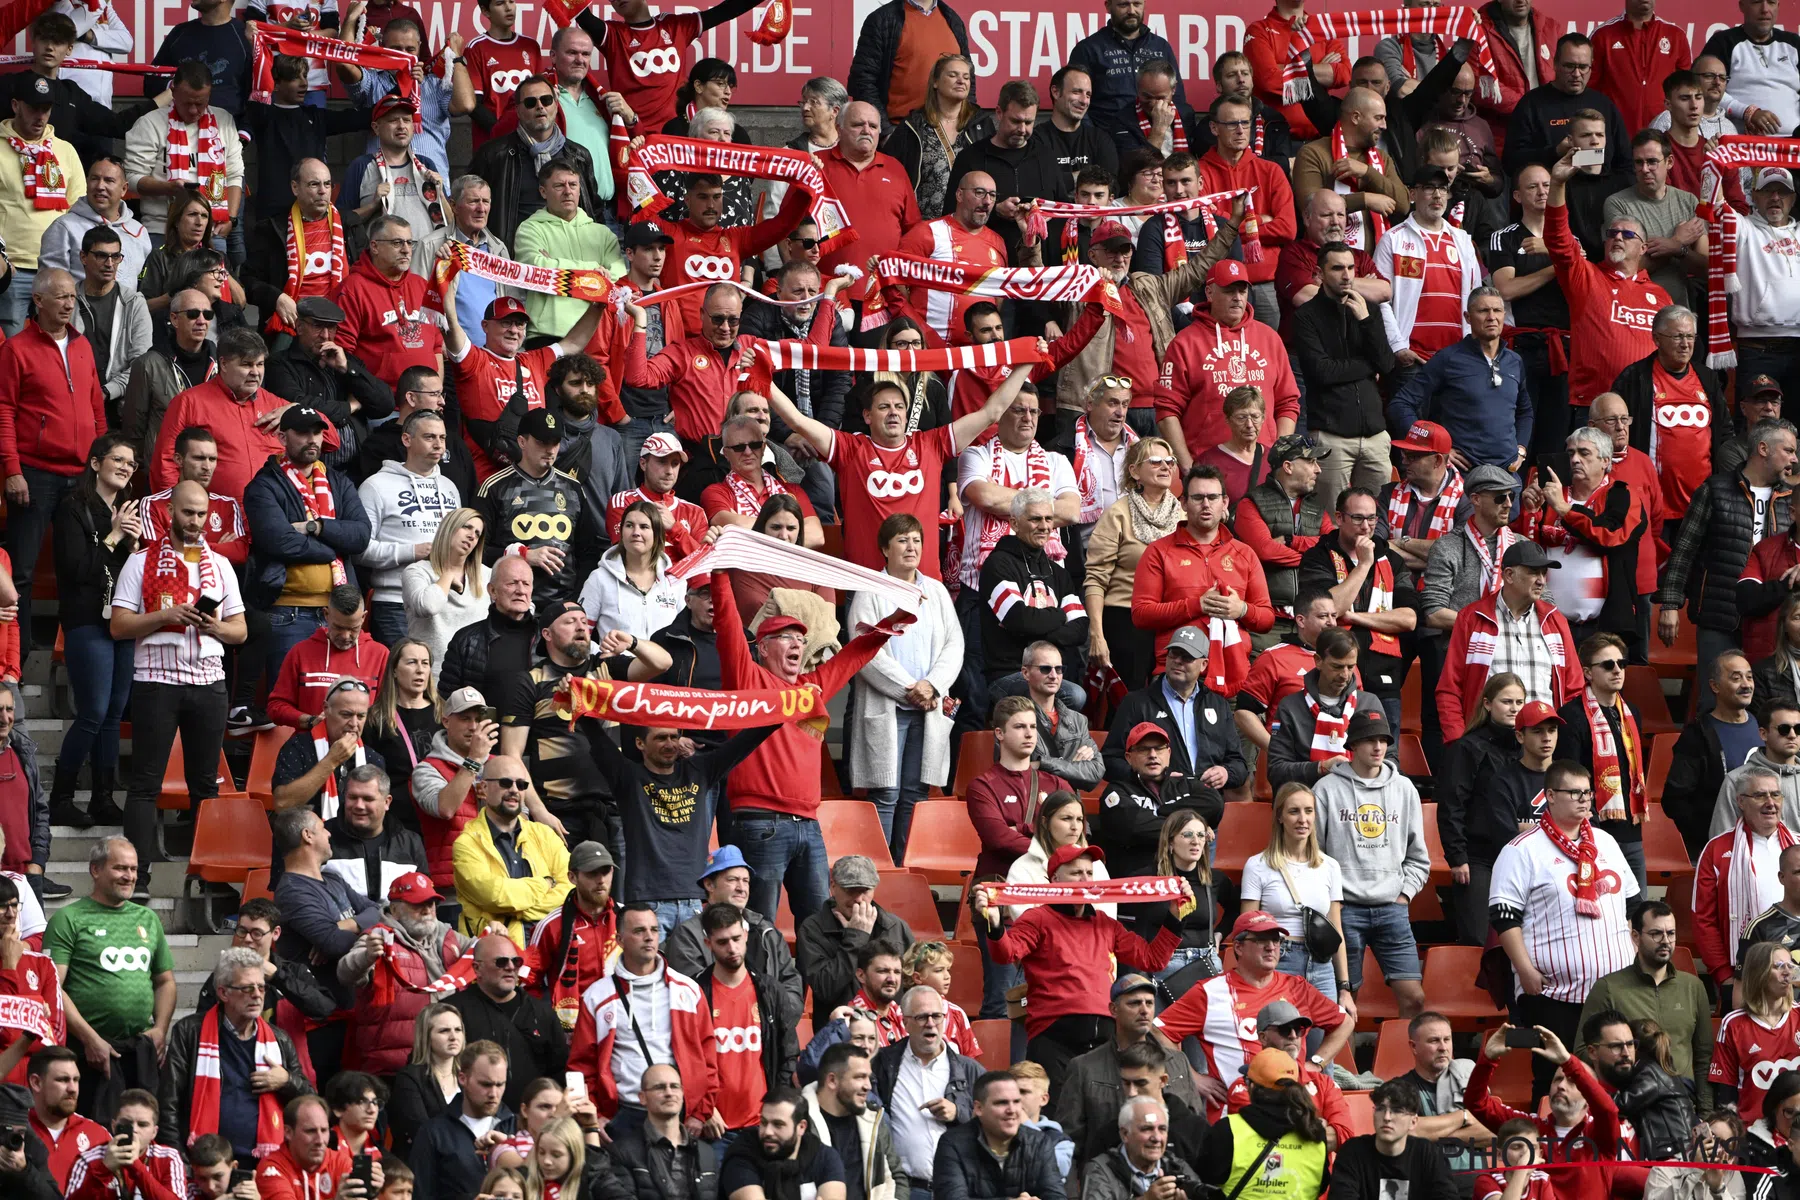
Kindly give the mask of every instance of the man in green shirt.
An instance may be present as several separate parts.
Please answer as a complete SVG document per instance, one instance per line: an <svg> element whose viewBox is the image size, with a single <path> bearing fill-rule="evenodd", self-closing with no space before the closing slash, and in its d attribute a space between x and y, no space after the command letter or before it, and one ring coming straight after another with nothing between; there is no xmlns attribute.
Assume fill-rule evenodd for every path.
<svg viewBox="0 0 1800 1200"><path fill-rule="evenodd" d="M1640 906L1631 920L1636 957L1630 965L1600 978L1586 998L1576 1029L1584 1031L1589 1017L1607 1010L1617 1011L1633 1022L1645 1018L1654 1019L1668 1036L1673 1073L1690 1081L1696 1089L1698 1113L1710 1110L1712 1103L1708 1075L1714 1048L1711 1003L1698 976L1678 971L1671 965L1677 937L1674 913L1665 902L1652 900ZM1578 1035L1576 1050L1582 1049Z"/></svg>
<svg viewBox="0 0 1800 1200"><path fill-rule="evenodd" d="M611 115L626 108L616 91L603 96L604 106L596 101L601 93L588 81L593 65L594 44L590 34L573 23L556 31L551 44L551 60L556 79L556 92L567 138L587 149L593 161L598 200L612 201L615 187L609 148Z"/></svg>
<svg viewBox="0 0 1800 1200"><path fill-rule="evenodd" d="M177 994L172 955L160 920L150 908L131 902L138 875L138 857L130 841L120 835L99 839L90 855L91 894L54 913L44 934L43 948L55 964L62 985L69 1046L83 1055L81 1094L84 1112L99 1105L103 1091L114 1095L126 1088L158 1089L158 1066L169 1032Z"/></svg>
<svg viewBox="0 0 1800 1200"><path fill-rule="evenodd" d="M603 268L614 281L624 276L627 270L618 240L611 230L588 215L581 206L582 182L579 173L564 160L554 158L539 170L539 192L546 206L521 222L514 236L514 253L518 262L554 268ZM562 338L578 325L585 314L595 307L582 299L526 291L523 296L532 334Z"/></svg>

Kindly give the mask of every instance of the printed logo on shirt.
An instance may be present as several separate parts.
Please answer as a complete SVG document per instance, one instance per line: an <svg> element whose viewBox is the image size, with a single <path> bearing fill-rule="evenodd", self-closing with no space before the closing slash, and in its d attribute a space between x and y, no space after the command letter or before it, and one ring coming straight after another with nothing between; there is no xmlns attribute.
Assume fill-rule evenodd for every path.
<svg viewBox="0 0 1800 1200"><path fill-rule="evenodd" d="M913 470L904 472L872 471L867 478L867 492L873 499L895 499L922 492L924 484L922 470Z"/></svg>
<svg viewBox="0 0 1800 1200"><path fill-rule="evenodd" d="M697 279L730 280L736 274L736 267L730 258L723 256L691 255L683 261L683 269L690 278Z"/></svg>
<svg viewBox="0 0 1800 1200"><path fill-rule="evenodd" d="M332 256L329 251L309 251L306 258L303 274L307 276L328 274L331 268Z"/></svg>
<svg viewBox="0 0 1800 1200"><path fill-rule="evenodd" d="M1686 427L1691 428L1707 428L1710 422L1710 410L1706 405L1688 404L1660 405L1656 411L1656 420L1660 426L1668 428Z"/></svg>
<svg viewBox="0 0 1800 1200"><path fill-rule="evenodd" d="M1770 1060L1757 1063L1750 1071L1752 1084L1759 1089L1766 1090L1771 1086L1776 1076L1785 1071L1800 1068L1800 1058L1790 1058L1786 1059Z"/></svg>
<svg viewBox="0 0 1800 1200"><path fill-rule="evenodd" d="M673 47L638 52L631 55L628 60L629 67L640 77L678 72L680 68L680 51Z"/></svg>
<svg viewBox="0 0 1800 1200"><path fill-rule="evenodd" d="M1394 270L1397 277L1420 279L1424 277L1426 264L1424 259L1405 255L1396 255L1394 262Z"/></svg>
<svg viewBox="0 0 1800 1200"><path fill-rule="evenodd" d="M488 89L491 95L509 95L525 80L536 73L527 69L508 70L491 72L488 81Z"/></svg>
<svg viewBox="0 0 1800 1200"><path fill-rule="evenodd" d="M149 947L120 947L110 946L103 949L99 957L100 966L106 971L116 973L131 971L147 971L151 960L151 951Z"/></svg>
<svg viewBox="0 0 1800 1200"><path fill-rule="evenodd" d="M1370 839L1382 837L1387 828L1390 819L1385 809L1379 803L1363 803L1358 806L1354 815L1354 823L1360 836Z"/></svg>
<svg viewBox="0 0 1800 1200"><path fill-rule="evenodd" d="M760 1054L762 1050L762 1039L760 1025L748 1028L730 1027L719 1027L715 1029L716 1049L718 1054L735 1053L745 1053Z"/></svg>
<svg viewBox="0 0 1800 1200"><path fill-rule="evenodd" d="M1637 308L1622 302L1616 295L1613 299L1609 318L1613 324L1646 330L1651 329L1656 312L1655 308Z"/></svg>

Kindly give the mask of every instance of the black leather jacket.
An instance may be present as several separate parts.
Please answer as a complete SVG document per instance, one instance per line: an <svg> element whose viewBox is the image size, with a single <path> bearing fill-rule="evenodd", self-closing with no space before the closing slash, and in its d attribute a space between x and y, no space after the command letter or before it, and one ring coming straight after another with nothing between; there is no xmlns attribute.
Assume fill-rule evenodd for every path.
<svg viewBox="0 0 1800 1200"><path fill-rule="evenodd" d="M1655 1062L1646 1061L1639 1064L1628 1081L1616 1091L1614 1096L1622 1118L1629 1119L1637 1132L1640 1159L1676 1159L1687 1151L1695 1121L1694 1099L1687 1084L1671 1075Z"/></svg>
<svg viewBox="0 0 1800 1200"><path fill-rule="evenodd" d="M610 1148L616 1171L633 1189L637 1200L718 1200L718 1156L715 1146L710 1142L691 1140L676 1149L687 1158L690 1183L683 1196L673 1190L667 1173L649 1147L647 1126L640 1124L629 1133L614 1140Z"/></svg>

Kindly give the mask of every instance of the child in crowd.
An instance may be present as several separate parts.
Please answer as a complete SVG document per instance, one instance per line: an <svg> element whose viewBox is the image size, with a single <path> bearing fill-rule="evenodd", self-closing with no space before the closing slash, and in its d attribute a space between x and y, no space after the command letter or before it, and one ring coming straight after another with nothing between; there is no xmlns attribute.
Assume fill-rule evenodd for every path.
<svg viewBox="0 0 1800 1200"><path fill-rule="evenodd" d="M966 1057L978 1059L981 1053L980 1045L974 1033L970 1019L963 1008L949 999L952 979L953 953L943 941L914 942L904 954L902 964L907 988L918 985L931 986L945 998L947 1016L945 1038L952 1048Z"/></svg>

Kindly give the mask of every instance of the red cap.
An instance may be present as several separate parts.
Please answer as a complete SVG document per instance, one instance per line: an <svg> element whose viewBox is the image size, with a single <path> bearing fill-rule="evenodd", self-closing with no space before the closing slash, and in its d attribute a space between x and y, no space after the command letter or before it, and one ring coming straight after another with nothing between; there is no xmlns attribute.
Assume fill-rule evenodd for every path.
<svg viewBox="0 0 1800 1200"><path fill-rule="evenodd" d="M1232 931L1232 938L1236 939L1253 934L1277 932L1285 933L1278 920L1264 910L1254 910L1239 916Z"/></svg>
<svg viewBox="0 0 1800 1200"><path fill-rule="evenodd" d="M1125 741L1125 749L1129 750L1134 748L1137 744L1146 738L1154 736L1162 739L1166 744L1169 740L1168 732L1152 721L1144 721L1134 725L1129 732Z"/></svg>
<svg viewBox="0 0 1800 1200"><path fill-rule="evenodd" d="M1532 701L1523 706L1516 718L1515 727L1519 729L1531 728L1546 722L1554 722L1560 725L1566 724L1553 707L1543 701Z"/></svg>
<svg viewBox="0 0 1800 1200"><path fill-rule="evenodd" d="M807 625L797 617L781 614L775 614L763 621L756 631L757 639L774 635L790 629L798 630L804 636L808 631Z"/></svg>
<svg viewBox="0 0 1800 1200"><path fill-rule="evenodd" d="M1062 866L1081 857L1087 857L1096 862L1105 862L1105 852L1097 846L1087 846L1071 843L1060 847L1049 855L1047 866L1047 874L1053 878L1056 872Z"/></svg>
<svg viewBox="0 0 1800 1200"><path fill-rule="evenodd" d="M1128 243L1134 243L1135 239L1129 230L1118 220L1102 220L1090 234L1090 245L1095 245L1122 240Z"/></svg>
<svg viewBox="0 0 1800 1200"><path fill-rule="evenodd" d="M1225 259L1215 264L1208 273L1207 282L1212 285L1226 287L1241 283L1247 286L1250 282L1245 264L1239 260Z"/></svg>
<svg viewBox="0 0 1800 1200"><path fill-rule="evenodd" d="M388 897L389 901L399 901L416 904L439 901L443 898L436 890L429 876L421 872L413 871L399 876L390 886Z"/></svg>
<svg viewBox="0 0 1800 1200"><path fill-rule="evenodd" d="M390 93L375 104L372 115L372 121L378 121L397 110L402 110L411 114L417 114L417 105L409 98L396 93Z"/></svg>
<svg viewBox="0 0 1800 1200"><path fill-rule="evenodd" d="M1418 453L1447 454L1452 453L1452 439L1447 430L1439 424L1420 420L1412 424L1403 440L1394 443L1394 449Z"/></svg>
<svg viewBox="0 0 1800 1200"><path fill-rule="evenodd" d="M512 296L501 296L496 298L488 305L484 315L484 320L503 320L513 318L529 319L528 313L522 302Z"/></svg>

